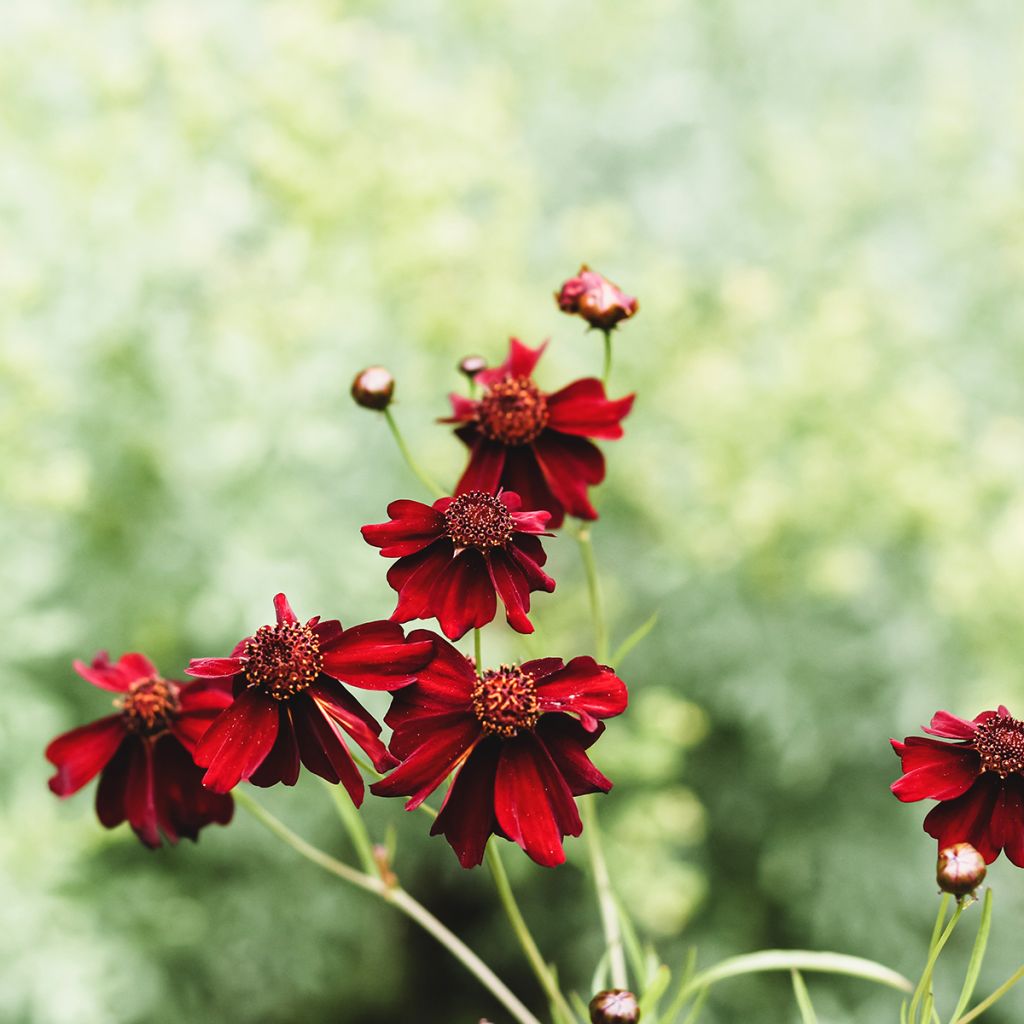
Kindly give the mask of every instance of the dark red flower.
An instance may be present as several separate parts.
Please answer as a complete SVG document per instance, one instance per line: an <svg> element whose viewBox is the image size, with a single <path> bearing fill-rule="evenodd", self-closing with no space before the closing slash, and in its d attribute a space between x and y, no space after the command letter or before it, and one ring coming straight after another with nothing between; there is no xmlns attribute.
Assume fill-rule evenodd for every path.
<svg viewBox="0 0 1024 1024"><path fill-rule="evenodd" d="M385 720L394 730L390 750L403 762L386 778L370 786L377 796L410 796L405 809L413 810L453 772L454 777L430 834L444 834L465 868L480 864L491 833L518 843L535 862L550 867L564 862L563 836L579 836L582 827L574 796L610 790L612 783L591 764L586 752L605 729L600 720L620 714L627 707L627 689L612 669L584 656L565 663L554 657L476 673L471 662L445 641L437 638L434 657L412 686L397 692ZM414 631L409 639L429 638L427 631Z"/></svg>
<svg viewBox="0 0 1024 1024"><path fill-rule="evenodd" d="M411 683L415 673L432 656L432 640L407 641L399 624L383 621L369 622L344 631L337 620L298 622L284 594L275 596L276 625L263 625L253 636L242 639L228 658L192 659L186 671L192 676L232 680L234 700L205 733L195 752L196 763L207 770L202 783L216 792L227 792L243 779L266 788L279 782L294 786L301 764L331 783L342 782L357 807L364 794L363 780L345 742L345 735L365 752L379 772L397 764L378 737L382 727L345 688L344 684L372 690L391 690Z"/></svg>
<svg viewBox="0 0 1024 1024"><path fill-rule="evenodd" d="M566 281L555 297L560 309L569 314L578 314L593 327L607 332L613 329L620 321L631 317L638 311L638 302L636 298L625 293L610 281L584 264L576 276Z"/></svg>
<svg viewBox="0 0 1024 1024"><path fill-rule="evenodd" d="M184 836L196 841L200 828L211 823L228 824L234 811L232 797L209 792L201 784L202 773L193 762L192 750L215 717L232 702L230 692L220 682L179 683L161 678L153 664L143 654L127 653L114 665L103 651L88 666L76 660L74 670L94 686L121 695L113 702L119 712L70 731L51 741L44 754L58 770L49 781L50 789L61 798L73 794L100 773L96 799L97 816L104 827L113 828L127 820L140 840L151 849L161 846L161 833L172 844Z"/></svg>
<svg viewBox="0 0 1024 1024"><path fill-rule="evenodd" d="M984 711L971 722L944 711L938 712L924 731L944 739L958 741L950 743L919 736L891 742L902 763L903 776L891 785L892 792L902 801L915 801L928 798L940 801L925 817L924 830L937 839L940 850L965 841L979 851L987 864L993 862L1002 850L1015 865L1024 867L1024 723L1012 717L1006 707L1000 706L997 711Z"/></svg>
<svg viewBox="0 0 1024 1024"><path fill-rule="evenodd" d="M413 500L394 501L386 508L391 521L362 527L362 533L367 542L381 549L381 556L399 559L388 572L388 582L400 595L391 621L404 622L418 618L437 618L445 635L456 640L470 629L484 626L496 616L496 595L501 597L509 624L520 633L534 632L528 617L531 591L553 592L556 583L540 569L547 559L540 541L550 516L546 511L522 511L519 496L507 491L494 495L474 490L455 498L443 497L430 506Z"/></svg>
<svg viewBox="0 0 1024 1024"><path fill-rule="evenodd" d="M581 379L554 393L543 393L531 377L547 343L533 350L512 338L508 358L501 366L479 372L474 379L486 390L478 400L451 393L453 416L442 422L461 424L454 433L471 449L469 463L456 488L457 495L477 490L495 494L501 487L519 494L525 508L551 512L550 528L561 526L565 513L593 521L598 516L588 499L587 488L602 482L605 472L603 455L587 438L618 439L623 433L620 422L631 410L634 395L611 401L606 397L603 384L595 378Z"/></svg>

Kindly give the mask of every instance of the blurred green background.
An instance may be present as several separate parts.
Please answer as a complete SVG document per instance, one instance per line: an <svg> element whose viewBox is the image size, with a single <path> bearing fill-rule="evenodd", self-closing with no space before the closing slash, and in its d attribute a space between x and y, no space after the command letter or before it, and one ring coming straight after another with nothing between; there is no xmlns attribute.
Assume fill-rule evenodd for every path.
<svg viewBox="0 0 1024 1024"><path fill-rule="evenodd" d="M102 831L87 792L61 805L47 792L42 747L56 733L107 712L107 699L71 674L71 658L144 650L173 678L191 656L220 654L270 616L272 594L284 589L299 612L359 621L391 612L384 562L357 534L395 496L421 497L379 420L351 405L346 388L358 368L381 361L398 376L397 416L433 474L454 482L464 450L441 425L457 359L472 351L498 361L512 332L532 344L554 337L539 377L551 389L600 367L600 338L557 312L550 294L584 259L641 298L641 314L618 333L612 391L640 393L624 440L604 446L610 462L595 539L616 641L658 610L659 628L621 666L633 703L594 752L618 786L601 804L614 870L637 921L675 964L694 941L702 962L768 945L843 949L917 973L934 910L934 843L920 831L924 806L900 806L886 790L898 767L886 739L911 733L940 706L968 716L1000 702L1024 707L1024 344L1024 18L1014 2L610 2L214 0L210 2L6 0L0 32L0 431L4 703L0 707L0 1019L18 1024L202 1021L353 1022L507 1020L482 989L405 921L301 861L244 816L181 847L149 854L126 830ZM481 870L469 872L397 802L371 800L365 810L376 833L397 824L399 876L537 1006L539 1001ZM584 993L601 945L580 842L569 841L570 865L546 872L509 849L513 878L544 951ZM537 648L567 657L592 649L585 594L572 540L549 542L558 593L536 598ZM1018 966L1024 875L1001 858L990 873L997 906L983 993ZM787 979L768 977L716 988L705 1021L795 1021ZM311 777L262 797L287 822L338 854L348 850L326 793ZM895 1020L896 1000L862 983L809 979L822 1022ZM485 640L493 660L533 650L500 625ZM1020 1021L1024 997L1015 992L987 1021ZM952 942L954 964L968 952L971 927Z"/></svg>

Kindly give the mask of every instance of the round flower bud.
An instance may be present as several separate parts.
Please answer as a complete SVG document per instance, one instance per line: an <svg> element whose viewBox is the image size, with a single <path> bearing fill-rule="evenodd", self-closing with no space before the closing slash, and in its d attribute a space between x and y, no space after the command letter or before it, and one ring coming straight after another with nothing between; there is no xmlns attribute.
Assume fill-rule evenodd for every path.
<svg viewBox="0 0 1024 1024"><path fill-rule="evenodd" d="M635 1024L641 1018L636 996L628 990L613 989L600 992L589 1002L589 1011L592 1024Z"/></svg>
<svg viewBox="0 0 1024 1024"><path fill-rule="evenodd" d="M958 896L963 896L973 892L983 881L987 872L985 861L979 852L969 843L961 842L942 849L939 853L937 867L937 881L942 891Z"/></svg>
<svg viewBox="0 0 1024 1024"><path fill-rule="evenodd" d="M458 368L461 373L471 380L475 378L477 374L486 368L487 364L485 359L480 356L472 355L466 357L459 362Z"/></svg>
<svg viewBox="0 0 1024 1024"><path fill-rule="evenodd" d="M384 410L389 406L392 400L394 389L394 379L388 370L379 366L373 366L363 370L354 378L351 389L352 396L356 403L364 408L376 410Z"/></svg>
<svg viewBox="0 0 1024 1024"><path fill-rule="evenodd" d="M577 275L564 282L561 289L555 296L559 309L568 314L579 315L592 327L609 333L620 321L630 318L637 312L638 302L636 298L625 293L613 283L584 264Z"/></svg>

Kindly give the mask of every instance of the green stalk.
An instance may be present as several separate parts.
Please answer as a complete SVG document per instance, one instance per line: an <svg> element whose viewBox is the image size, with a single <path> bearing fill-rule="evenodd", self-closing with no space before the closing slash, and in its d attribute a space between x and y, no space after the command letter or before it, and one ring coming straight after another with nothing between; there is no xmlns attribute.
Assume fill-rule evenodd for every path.
<svg viewBox="0 0 1024 1024"><path fill-rule="evenodd" d="M393 906L429 933L440 943L481 982L520 1024L542 1024L479 957L442 923L402 888L388 885L378 877L358 871L309 843L290 829L243 790L236 788L233 793L234 799L262 824L303 857L352 885L376 896Z"/></svg>
<svg viewBox="0 0 1024 1024"><path fill-rule="evenodd" d="M373 849L365 823L343 787L329 784L324 779L324 785L330 794L343 824L349 836L364 871L371 875L378 874L378 866L373 854Z"/></svg>
<svg viewBox="0 0 1024 1024"><path fill-rule="evenodd" d="M602 384L607 387L610 376L612 365L612 354L611 331L603 330L604 342L604 361L602 377Z"/></svg>
<svg viewBox="0 0 1024 1024"><path fill-rule="evenodd" d="M801 1016L802 1024L818 1024L818 1019L811 1002L808 990L800 972L792 967L790 971L792 984L795 996Z"/></svg>
<svg viewBox="0 0 1024 1024"><path fill-rule="evenodd" d="M992 911L992 889L987 889L985 893L981 921L962 989L955 1009L950 1019L950 1024L954 1023L967 1008L976 985L986 950L991 923Z"/></svg>
<svg viewBox="0 0 1024 1024"><path fill-rule="evenodd" d="M957 907L945 928L938 939L932 943L926 964L911 1001L908 1014L908 1021L913 1024L917 1021L917 1010L930 987L934 967L941 952L952 933L965 908L964 903L958 903ZM940 923L944 914L944 907L940 907Z"/></svg>
<svg viewBox="0 0 1024 1024"><path fill-rule="evenodd" d="M422 469L415 460L403 437L393 416L390 408L384 408L383 413L401 454L407 464L413 473L436 498L447 496L446 492L441 489Z"/></svg>
<svg viewBox="0 0 1024 1024"><path fill-rule="evenodd" d="M603 608L603 603L594 552L589 527L581 527L577 536L586 578L595 638L596 656L598 661L602 663L608 661L609 650L608 637Z"/></svg>
<svg viewBox="0 0 1024 1024"><path fill-rule="evenodd" d="M553 1009L569 1024L575 1024L576 1019L552 972L539 950L516 900L495 840L491 839L487 847L486 856L500 900L532 970L540 983Z"/></svg>
<svg viewBox="0 0 1024 1024"><path fill-rule="evenodd" d="M475 627L474 632L474 654L476 671L479 676L482 671L482 654L481 629Z"/></svg>
<svg viewBox="0 0 1024 1024"><path fill-rule="evenodd" d="M966 1015L957 1019L955 1024L967 1024L977 1018L997 1002L1015 985L1024 978L1024 966L1022 966L1001 986L986 999Z"/></svg>

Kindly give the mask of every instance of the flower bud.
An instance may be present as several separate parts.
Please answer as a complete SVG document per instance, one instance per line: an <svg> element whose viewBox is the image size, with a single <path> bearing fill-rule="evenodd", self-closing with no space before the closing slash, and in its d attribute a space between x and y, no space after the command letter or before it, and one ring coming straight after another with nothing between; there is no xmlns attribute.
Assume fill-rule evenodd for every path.
<svg viewBox="0 0 1024 1024"><path fill-rule="evenodd" d="M641 1018L636 996L628 990L613 989L600 992L589 1002L589 1011L592 1024L635 1024Z"/></svg>
<svg viewBox="0 0 1024 1024"><path fill-rule="evenodd" d="M617 323L634 315L638 308L637 298L626 294L614 284L598 273L590 270L584 263L577 275L564 283L555 300L563 312L579 315L592 326L607 332L614 328Z"/></svg>
<svg viewBox="0 0 1024 1024"><path fill-rule="evenodd" d="M466 357L459 362L458 368L461 373L471 380L475 378L477 374L486 369L487 364L485 359L480 356L472 355Z"/></svg>
<svg viewBox="0 0 1024 1024"><path fill-rule="evenodd" d="M942 849L939 853L937 867L937 881L942 891L958 896L963 896L973 892L983 881L987 872L985 861L979 852L969 843L961 842Z"/></svg>
<svg viewBox="0 0 1024 1024"><path fill-rule="evenodd" d="M352 396L356 403L364 408L376 410L384 410L389 406L392 400L394 389L394 379L388 370L379 366L373 366L363 370L354 378L351 389Z"/></svg>

